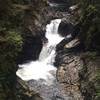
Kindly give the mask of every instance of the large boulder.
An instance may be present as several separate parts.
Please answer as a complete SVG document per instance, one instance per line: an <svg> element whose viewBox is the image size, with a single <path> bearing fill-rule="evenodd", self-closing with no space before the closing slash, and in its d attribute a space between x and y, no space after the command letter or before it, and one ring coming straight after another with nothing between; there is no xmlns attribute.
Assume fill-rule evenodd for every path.
<svg viewBox="0 0 100 100"><path fill-rule="evenodd" d="M74 29L73 23L72 25L70 22L69 22L65 20L62 20L60 24L58 29L58 33L63 36L66 36L73 33Z"/></svg>

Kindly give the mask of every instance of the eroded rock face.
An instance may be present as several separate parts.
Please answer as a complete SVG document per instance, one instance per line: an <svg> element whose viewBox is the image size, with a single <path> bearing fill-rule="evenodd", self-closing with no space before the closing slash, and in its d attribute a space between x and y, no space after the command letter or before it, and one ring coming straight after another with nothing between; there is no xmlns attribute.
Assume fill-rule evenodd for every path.
<svg viewBox="0 0 100 100"><path fill-rule="evenodd" d="M65 66L64 63L63 64L64 66L61 66L58 71L57 73L58 79L60 82L71 84L77 84L78 80L79 82L79 77L78 72L80 69L80 64L81 64L80 60L76 55L76 57L71 55L70 53L68 56L63 58L63 59L65 63Z"/></svg>
<svg viewBox="0 0 100 100"><path fill-rule="evenodd" d="M76 39L74 40L73 40L67 44L65 42L65 46L63 45L64 46L63 49L62 49L58 51L57 50L57 54L55 60L55 66L58 67L57 73L56 74L58 82L60 82L66 91L70 93L73 97L74 99L71 100L83 100L83 98L80 91L80 78L79 73L82 68L83 64L83 62L80 57L80 53L74 51L74 48L72 51L71 47L72 48L79 44L78 40ZM65 48L67 49L64 49Z"/></svg>

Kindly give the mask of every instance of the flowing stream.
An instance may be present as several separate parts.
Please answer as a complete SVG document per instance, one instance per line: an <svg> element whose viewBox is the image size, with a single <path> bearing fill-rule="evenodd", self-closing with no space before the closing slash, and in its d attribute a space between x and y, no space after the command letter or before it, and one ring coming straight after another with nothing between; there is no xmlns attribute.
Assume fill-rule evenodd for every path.
<svg viewBox="0 0 100 100"><path fill-rule="evenodd" d="M43 99L44 100L71 100L64 92L64 90L62 90L61 85L57 82L56 77L56 72L57 68L56 67L55 68L53 64L56 53L55 50L56 45L62 40L65 38L60 36L59 37L58 31L58 27L61 21L61 19L54 19L56 20L52 20L50 24L47 25L46 30L46 38L48 39L48 43L44 45L39 56L39 59L36 61L32 61L28 63L20 65L19 64L19 68L17 72L16 73L18 77L19 77L23 80L28 82L30 88L40 94Z"/></svg>

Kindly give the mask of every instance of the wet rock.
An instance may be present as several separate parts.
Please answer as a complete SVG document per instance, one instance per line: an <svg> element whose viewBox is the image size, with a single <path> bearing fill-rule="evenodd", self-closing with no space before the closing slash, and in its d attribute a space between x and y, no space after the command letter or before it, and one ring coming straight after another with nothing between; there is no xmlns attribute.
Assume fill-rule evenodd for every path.
<svg viewBox="0 0 100 100"><path fill-rule="evenodd" d="M74 26L70 23L64 19L65 20L62 20L59 26L58 30L59 34L63 35L61 36L66 36L73 33L74 29Z"/></svg>
<svg viewBox="0 0 100 100"><path fill-rule="evenodd" d="M18 62L17 60L18 64L24 63L31 60L37 60L39 57L40 51L41 53L42 46L42 42L41 38L37 36L34 37L31 35L27 36L26 36L24 40L23 49L18 58Z"/></svg>
<svg viewBox="0 0 100 100"><path fill-rule="evenodd" d="M69 63L67 63L65 66L61 66L61 67L59 67L58 71L57 71L57 75L58 77L57 78L60 82L62 82L62 83L68 83L68 84L77 84L77 82L79 81L80 78L79 78L78 71L79 71L80 67L79 63L81 63L80 60L78 57L73 57L72 61L68 61L68 59L67 59L67 62L69 62ZM70 59L71 60L71 58ZM67 58L67 57L66 57ZM66 62L65 63L66 63Z"/></svg>
<svg viewBox="0 0 100 100"><path fill-rule="evenodd" d="M72 11L70 12L75 11L79 9L79 6L78 5L74 5L70 7L69 6L69 11Z"/></svg>
<svg viewBox="0 0 100 100"><path fill-rule="evenodd" d="M66 55L65 57L62 57L63 62L60 62L58 66L59 66L57 72L57 76L56 74L58 82L60 82L60 85L61 83L63 88L64 86L65 91L66 91L70 94L68 95L72 95L74 99L71 100L83 100L83 98L80 91L80 90L79 86L80 87L79 79L80 81L79 72L81 70L81 66L83 66L83 63L80 58L79 54L70 53L70 55ZM61 61L60 59L59 61Z"/></svg>
<svg viewBox="0 0 100 100"><path fill-rule="evenodd" d="M36 92L40 94L43 99L44 100L74 100L72 96L67 93L69 92L66 92L64 88L63 88L61 84L60 85L58 81L57 83L56 77L54 81L51 85L45 84L44 83L45 80L41 81L31 80L32 81L28 82L28 86L32 89L30 90L35 90Z"/></svg>
<svg viewBox="0 0 100 100"><path fill-rule="evenodd" d="M27 83L27 82L24 81L18 78L17 87L17 91L18 93L17 94L18 100L43 100L41 96L35 91L30 89Z"/></svg>
<svg viewBox="0 0 100 100"><path fill-rule="evenodd" d="M80 43L81 42L77 39L75 39L65 45L64 48L70 48L74 47Z"/></svg>

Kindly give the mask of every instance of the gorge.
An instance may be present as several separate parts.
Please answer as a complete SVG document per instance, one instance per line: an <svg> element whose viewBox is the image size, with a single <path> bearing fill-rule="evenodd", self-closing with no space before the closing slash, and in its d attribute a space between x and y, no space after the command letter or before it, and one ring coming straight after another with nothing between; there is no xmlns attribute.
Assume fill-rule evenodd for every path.
<svg viewBox="0 0 100 100"><path fill-rule="evenodd" d="M99 0L4 0L0 2L0 100L100 100L100 87L99 85L100 81L100 67L99 69L100 61L100 19L100 11Z"/></svg>
<svg viewBox="0 0 100 100"><path fill-rule="evenodd" d="M56 20L52 20L50 24L47 25L46 32L46 38L48 39L48 43L44 45L40 53L39 58L37 61L35 61L21 65L19 65L19 68L17 72L17 76L24 80L27 80L30 88L34 90L36 92L38 92L43 99L44 100L54 100L52 99L59 100L68 100L69 97L69 99L72 97L67 96L64 92L64 91L61 87L61 86L58 81L57 83L56 74L57 69L58 68L54 67L53 62L54 64L54 59L56 52L55 53L56 45L62 40L63 40L64 37L61 37L58 33L58 27L61 21L61 19L54 19Z"/></svg>

